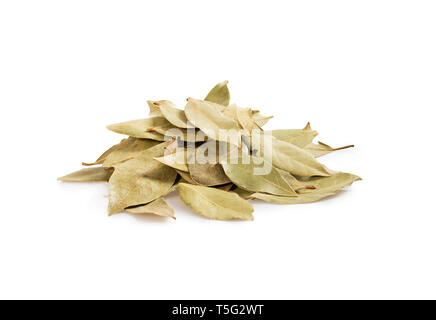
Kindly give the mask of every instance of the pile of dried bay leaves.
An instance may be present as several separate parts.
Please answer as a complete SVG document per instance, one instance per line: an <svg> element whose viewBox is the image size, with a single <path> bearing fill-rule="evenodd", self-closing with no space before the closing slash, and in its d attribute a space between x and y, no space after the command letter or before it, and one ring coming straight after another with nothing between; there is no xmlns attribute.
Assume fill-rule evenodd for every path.
<svg viewBox="0 0 436 320"><path fill-rule="evenodd" d="M123 211L133 214L151 213L161 216L175 218L174 211L163 198L177 189L181 200L196 212L208 218L223 220L235 219L252 220L253 206L246 200L257 199L276 204L296 204L315 201L333 195L360 178L354 174L332 171L315 159L336 150L350 147L333 148L326 144L312 142L317 133L308 124L302 129L289 129L265 131L261 128L273 117L262 115L259 111L230 104L230 95L226 81L215 86L203 100L188 98L185 110L178 109L169 100L149 101L150 118L124 122L108 126L110 130L128 137L107 150L93 163L83 163L84 166L92 166L59 178L60 181L79 182L107 181L109 185L109 215Z"/></svg>

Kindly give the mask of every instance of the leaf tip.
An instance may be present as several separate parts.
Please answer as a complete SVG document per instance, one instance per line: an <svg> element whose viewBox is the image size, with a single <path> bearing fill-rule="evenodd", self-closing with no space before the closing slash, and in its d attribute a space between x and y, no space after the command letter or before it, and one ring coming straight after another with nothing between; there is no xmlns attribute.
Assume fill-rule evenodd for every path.
<svg viewBox="0 0 436 320"><path fill-rule="evenodd" d="M312 130L311 127L310 122L307 122L306 126L302 129L304 130Z"/></svg>

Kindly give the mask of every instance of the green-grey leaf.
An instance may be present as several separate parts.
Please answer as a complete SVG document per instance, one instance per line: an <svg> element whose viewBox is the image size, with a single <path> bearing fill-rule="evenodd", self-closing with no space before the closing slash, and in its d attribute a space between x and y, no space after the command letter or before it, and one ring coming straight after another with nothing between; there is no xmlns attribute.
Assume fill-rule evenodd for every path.
<svg viewBox="0 0 436 320"><path fill-rule="evenodd" d="M271 171L267 174L261 175L255 175L255 168L262 168L267 161L261 158L251 157L249 163L245 164L242 158L238 159L237 163L233 164L228 162L222 164L226 175L229 177L232 182L241 188L249 191L258 192L263 192L277 195L288 196L297 196L297 194L274 167L270 164Z"/></svg>
<svg viewBox="0 0 436 320"><path fill-rule="evenodd" d="M85 168L74 172L65 176L59 178L56 180L67 182L107 182L111 176L113 172L113 168L96 167L91 168Z"/></svg>
<svg viewBox="0 0 436 320"><path fill-rule="evenodd" d="M170 122L167 126L158 126L148 129L149 131L153 131L158 133L168 138L170 137L174 138L179 139L186 142L203 142L207 139L206 135L199 130L194 128L184 129L186 128L177 128L173 126Z"/></svg>
<svg viewBox="0 0 436 320"><path fill-rule="evenodd" d="M188 172L189 170L187 164L187 155L186 151L177 151L177 152L160 157L154 159L164 164L173 168L181 171Z"/></svg>
<svg viewBox="0 0 436 320"><path fill-rule="evenodd" d="M149 107L151 112L153 109L153 114L158 114L155 108L159 109L161 115L167 119L170 123L177 127L182 128L187 128L189 127L187 118L183 110L178 109L171 101L165 100L158 101L148 101L149 106L151 105L156 108Z"/></svg>
<svg viewBox="0 0 436 320"><path fill-rule="evenodd" d="M216 85L208 94L204 100L212 102L226 106L228 106L230 101L230 95L228 87L227 88L228 81L224 81Z"/></svg>
<svg viewBox="0 0 436 320"><path fill-rule="evenodd" d="M216 140L222 140L227 141L228 138L220 136L220 130L223 130L232 135L233 139L236 141L240 141L240 129L238 123L232 119L223 115L212 103L195 99L189 98L185 109L185 113L189 121L198 128L202 130L209 138Z"/></svg>
<svg viewBox="0 0 436 320"><path fill-rule="evenodd" d="M164 136L159 133L151 131L150 128L170 125L166 119L162 117L153 117L151 118L134 120L115 124L107 126L108 129L117 133L126 135L137 138L142 138L156 140L160 141L164 141Z"/></svg>
<svg viewBox="0 0 436 320"><path fill-rule="evenodd" d="M247 201L238 196L236 193L224 191L214 188L181 183L178 188L181 200L187 205L190 205L194 211L210 219L225 220L236 219L249 220L253 220L252 212L254 211L252 205Z"/></svg>
<svg viewBox="0 0 436 320"><path fill-rule="evenodd" d="M274 130L267 132L279 140L294 144L301 148L303 148L310 144L313 140L318 134L315 130L296 129L284 129L280 130Z"/></svg>
<svg viewBox="0 0 436 320"><path fill-rule="evenodd" d="M192 179L194 181L198 184L206 186L213 186L225 184L230 182L229 178L226 175L219 161L221 149L219 148L224 148L223 156L226 156L227 144L223 142L219 142L211 140L206 142L200 146L193 152L189 155L187 160L189 172Z"/></svg>
<svg viewBox="0 0 436 320"><path fill-rule="evenodd" d="M117 146L112 152L108 154L102 163L103 167L109 167L117 163L131 159L138 155L144 151L161 143L160 141L146 139L142 139L129 137L129 138L124 140L119 144Z"/></svg>
<svg viewBox="0 0 436 320"><path fill-rule="evenodd" d="M126 212L134 214L142 214L151 213L159 216L172 218L176 220L174 213L174 209L168 205L168 204L163 198L159 198L147 204L136 206L134 207L126 208Z"/></svg>
<svg viewBox="0 0 436 320"><path fill-rule="evenodd" d="M261 128L262 127L271 119L274 117L272 116L264 116L258 112L253 111L253 119L258 126L259 127Z"/></svg>
<svg viewBox="0 0 436 320"><path fill-rule="evenodd" d="M177 175L175 170L152 158L163 155L165 148L171 142L166 142L149 149L132 159L119 164L115 165L115 171L109 181L109 215L119 212L128 207L142 204L150 202L166 194L173 184Z"/></svg>
<svg viewBox="0 0 436 320"><path fill-rule="evenodd" d="M320 163L308 152L290 143L282 141L270 136L264 139L259 135L253 135L251 141L254 148L258 147L259 156L267 158L271 155L273 165L278 168L287 171L293 175L306 176L330 176L330 171L325 166ZM271 154L265 154L265 150L270 150Z"/></svg>
<svg viewBox="0 0 436 320"><path fill-rule="evenodd" d="M231 182L225 173L220 163L216 163L215 164L209 163L201 164L196 162L188 164L189 172L192 179L194 181L198 184L206 186L213 186L225 184Z"/></svg>
<svg viewBox="0 0 436 320"><path fill-rule="evenodd" d="M277 204L298 204L302 203L313 202L333 195L340 191L343 188L350 185L355 181L361 180L361 178L352 174L339 172L327 177L317 177L311 178L306 181L317 188L312 190L306 189L299 190L299 197L287 197L272 195L261 193L255 193L250 196L250 198L254 198Z"/></svg>

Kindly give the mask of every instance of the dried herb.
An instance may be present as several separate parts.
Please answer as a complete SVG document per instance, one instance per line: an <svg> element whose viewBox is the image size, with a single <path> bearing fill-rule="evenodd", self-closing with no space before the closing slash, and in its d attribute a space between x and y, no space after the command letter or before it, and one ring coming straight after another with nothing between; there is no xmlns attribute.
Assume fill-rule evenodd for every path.
<svg viewBox="0 0 436 320"><path fill-rule="evenodd" d="M220 220L240 219L245 220L252 220L253 218L252 213L254 210L251 204L234 193L221 190L214 188L181 183L179 186L179 191L180 197L185 204L191 206L194 211L208 218Z"/></svg>
<svg viewBox="0 0 436 320"><path fill-rule="evenodd" d="M285 129L264 131L262 127L272 118L250 108L242 108L230 103L230 95L226 81L216 85L203 100L188 98L184 109L179 109L169 100L147 101L150 110L148 118L119 123L108 126L110 130L128 137L104 152L95 162L82 164L88 167L57 179L68 182L109 182L109 215L123 211L133 214L151 214L175 219L174 211L163 198L177 189L181 200L199 214L210 219L227 220L233 219L252 220L253 206L246 200L257 199L276 204L296 204L316 201L331 196L360 179L357 175L330 170L315 158L334 151L352 147L352 144L335 149L321 142L312 142L318 133L312 129L309 123L302 129Z"/></svg>

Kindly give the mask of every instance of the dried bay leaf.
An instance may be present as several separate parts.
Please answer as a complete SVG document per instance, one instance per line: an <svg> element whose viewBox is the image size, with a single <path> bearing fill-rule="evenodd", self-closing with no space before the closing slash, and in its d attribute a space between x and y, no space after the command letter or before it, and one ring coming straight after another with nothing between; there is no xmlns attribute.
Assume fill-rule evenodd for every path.
<svg viewBox="0 0 436 320"><path fill-rule="evenodd" d="M150 202L166 194L173 185L177 175L175 170L152 158L163 155L164 149L172 142L166 142L160 144L145 151L138 156L132 159L116 165L114 172L109 180L109 215L119 212L128 207L142 204Z"/></svg>
<svg viewBox="0 0 436 320"><path fill-rule="evenodd" d="M111 176L113 172L113 168L97 167L92 168L85 168L74 172L65 176L59 178L56 180L67 182L107 182Z"/></svg>
<svg viewBox="0 0 436 320"><path fill-rule="evenodd" d="M232 141L240 141L240 129L238 123L232 119L223 115L212 103L205 101L197 100L192 98L188 98L188 102L185 108L185 113L188 119L191 123L202 131L210 138L216 140L223 140L223 138L227 141L228 137L219 136L224 132L231 136Z"/></svg>
<svg viewBox="0 0 436 320"><path fill-rule="evenodd" d="M258 111L253 111L253 119L257 125L257 126L261 128L262 127L271 119L274 117L272 116L265 116L261 115Z"/></svg>
<svg viewBox="0 0 436 320"><path fill-rule="evenodd" d="M328 177L315 177L308 179L308 183L315 186L315 189L311 190L307 189L298 190L299 196L297 197L287 197L272 195L261 193L255 193L250 196L250 198L264 200L264 201L279 204L299 204L317 201L335 194L345 187L346 187L357 181L362 179L355 175L347 173L338 172Z"/></svg>
<svg viewBox="0 0 436 320"><path fill-rule="evenodd" d="M192 179L194 181L198 184L206 186L213 186L225 184L230 182L230 180L225 173L220 163L211 164L211 163L202 164L196 163L188 164L189 172Z"/></svg>
<svg viewBox="0 0 436 320"><path fill-rule="evenodd" d="M119 148L121 144L126 142L128 140L126 139L122 139L121 142L111 147L102 154L95 162L91 163L82 162L82 165L85 166L90 166L100 164L102 164L106 159L109 155L111 153L115 150Z"/></svg>
<svg viewBox="0 0 436 320"><path fill-rule="evenodd" d="M249 220L253 219L252 213L254 210L251 204L237 195L236 193L224 191L214 188L193 185L182 183L178 187L181 200L187 205L190 205L194 211L210 219L225 220L236 219Z"/></svg>
<svg viewBox="0 0 436 320"><path fill-rule="evenodd" d="M152 147L148 148L141 152L136 155L137 157L141 156L144 157L148 157L155 158L163 156L167 151L167 150L173 143L173 141L167 141L163 142L160 142ZM123 163L121 162L116 162L111 164L113 167L117 167ZM127 160L131 160L133 159L129 159Z"/></svg>
<svg viewBox="0 0 436 320"><path fill-rule="evenodd" d="M163 198L159 198L147 204L137 206L128 208L125 209L126 212L133 214L142 214L151 213L159 216L171 218L175 220L174 209L168 205L168 204Z"/></svg>
<svg viewBox="0 0 436 320"><path fill-rule="evenodd" d="M219 161L220 154L219 153L222 149L227 150L227 144L213 140L206 142L197 148L194 153L190 154L188 157L188 164L187 164L191 178L198 184L206 186L213 186L225 184L230 182Z"/></svg>
<svg viewBox="0 0 436 320"><path fill-rule="evenodd" d="M160 157L154 159L166 165L178 170L186 172L190 172L189 171L187 164L187 152L185 151L180 151Z"/></svg>
<svg viewBox="0 0 436 320"><path fill-rule="evenodd" d="M304 148L311 143L318 134L315 130L297 129L281 129L279 130L275 130L269 131L276 139L290 143L291 143L301 148Z"/></svg>
<svg viewBox="0 0 436 320"><path fill-rule="evenodd" d="M123 140L120 144L116 145L119 146L112 151L112 152L108 154L102 163L103 166L108 167L112 166L112 165L123 161L128 160L138 155L144 151L150 148L155 146L161 142L155 140L143 139L128 137L130 138Z"/></svg>
<svg viewBox="0 0 436 320"><path fill-rule="evenodd" d="M122 134L137 138L142 138L163 141L165 140L163 135L159 133L151 131L149 132L150 128L162 126L170 125L166 119L162 117L153 117L151 118L134 120L120 123L114 124L107 126L108 129L117 133Z"/></svg>
<svg viewBox="0 0 436 320"><path fill-rule="evenodd" d="M185 128L192 127L188 123L186 116L183 110L178 109L173 103L167 100L162 100L158 101L148 101L149 106L152 105L154 108L150 107L150 112L153 114L158 114L157 110L154 107L159 109L161 115L167 119L170 123L179 128Z"/></svg>
<svg viewBox="0 0 436 320"><path fill-rule="evenodd" d="M192 128L187 129L174 127L171 123L166 126L158 126L146 129L151 132L156 132L168 138L171 137L182 141L189 142L203 142L207 140L206 135L200 130Z"/></svg>
<svg viewBox="0 0 436 320"><path fill-rule="evenodd" d="M271 171L267 174L259 175L255 175L255 168L263 167L266 160L258 158L251 157L249 163L243 163L243 159L239 158L237 163L233 164L228 162L222 164L225 173L234 184L243 189L255 192L263 192L277 195L288 196L299 196L280 174L276 169L271 166Z"/></svg>
<svg viewBox="0 0 436 320"><path fill-rule="evenodd" d="M121 211L127 207L146 203L154 200L166 194L173 184L176 176L175 170L156 161L150 158L142 159L135 158L124 162L121 167L116 168L114 173L109 180L109 213L110 215Z"/></svg>
<svg viewBox="0 0 436 320"><path fill-rule="evenodd" d="M229 81L224 81L214 86L205 98L204 100L219 104L224 106L228 106L230 102L230 93L227 86L228 82Z"/></svg>
<svg viewBox="0 0 436 320"><path fill-rule="evenodd" d="M199 214L212 219L226 220L235 219L252 220L253 208L247 199L260 199L268 202L288 204L311 202L333 195L360 178L354 175L330 170L315 159L333 151L351 147L333 148L321 142L312 143L317 134L308 123L303 129L288 129L264 131L262 127L273 117L261 115L260 111L231 104L227 81L216 85L203 100L188 98L184 110L180 110L169 100L147 101L151 118L134 120L110 125L107 129L129 136L107 150L93 163L84 163L84 165L102 165L81 170L60 178L58 180L80 182L109 181L109 215L125 210L133 214L152 214L175 219L173 210L163 198L170 193L178 189L181 200Z"/></svg>
<svg viewBox="0 0 436 320"><path fill-rule="evenodd" d="M337 148L333 148L328 145L323 143L319 141L318 144L311 143L304 147L304 149L310 153L315 157L319 157L335 151L341 150L354 147L354 145L349 145Z"/></svg>
<svg viewBox="0 0 436 320"><path fill-rule="evenodd" d="M251 140L252 146L260 146L259 156L265 157L265 150L270 150L272 155L266 155L272 157L272 162L275 167L287 171L292 174L302 176L330 176L330 171L325 166L320 163L308 152L301 148L290 143L285 142L272 137L263 139L263 137L259 135L253 135Z"/></svg>

